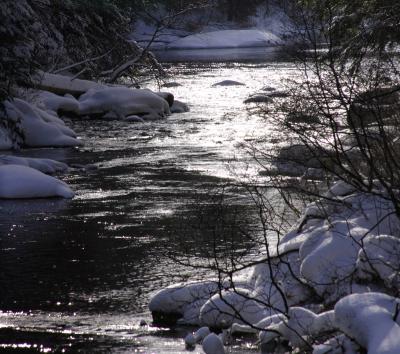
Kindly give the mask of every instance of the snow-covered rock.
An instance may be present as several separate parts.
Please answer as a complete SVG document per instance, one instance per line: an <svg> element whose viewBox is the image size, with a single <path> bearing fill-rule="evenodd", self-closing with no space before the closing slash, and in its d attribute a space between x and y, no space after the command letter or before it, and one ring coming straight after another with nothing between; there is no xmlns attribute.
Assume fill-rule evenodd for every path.
<svg viewBox="0 0 400 354"><path fill-rule="evenodd" d="M225 351L223 343L220 337L214 333L210 333L210 334L206 336L202 344L202 347L205 353L206 354L225 354Z"/></svg>
<svg viewBox="0 0 400 354"><path fill-rule="evenodd" d="M334 309L335 313L335 323L340 330L344 332L347 336L357 341L361 346L367 350L368 354L398 354L400 349L400 319L398 315L400 306L400 299L396 298L380 293L367 293L363 294L353 294L345 297L336 304Z"/></svg>
<svg viewBox="0 0 400 354"><path fill-rule="evenodd" d="M106 86L93 81L77 79L72 78L67 76L45 72L40 72L33 78L37 88L57 94L61 95L68 94L76 95L78 96L86 92L91 89L98 89L105 88Z"/></svg>
<svg viewBox="0 0 400 354"><path fill-rule="evenodd" d="M373 280L376 277L380 278L390 288L399 288L400 284L400 238L388 235L368 235L363 241L363 246L358 255L357 264L358 276L363 279Z"/></svg>
<svg viewBox="0 0 400 354"><path fill-rule="evenodd" d="M1 126L0 127L0 150L8 150L12 149L14 145L10 135L10 131Z"/></svg>
<svg viewBox="0 0 400 354"><path fill-rule="evenodd" d="M245 86L245 84L234 80L224 80L219 82L218 82L212 85L213 86Z"/></svg>
<svg viewBox="0 0 400 354"><path fill-rule="evenodd" d="M67 112L71 112L79 115L79 104L78 100L74 97L68 94L64 96L57 95L50 92L43 91L41 94L41 99L45 108L54 112L61 112L59 111Z"/></svg>
<svg viewBox="0 0 400 354"><path fill-rule="evenodd" d="M56 116L36 107L21 99L15 99L12 101L6 101L4 105L8 115L12 119L19 120L24 139L24 144L28 147L56 147L79 146L83 143L76 138L76 134L71 129L67 127L63 121Z"/></svg>
<svg viewBox="0 0 400 354"><path fill-rule="evenodd" d="M80 115L103 115L111 113L120 119L130 116L135 115L139 116L145 120L151 120L165 118L170 112L169 103L163 98L149 90L135 89L131 89L124 87L109 87L98 90L90 90L84 94L79 99Z"/></svg>
<svg viewBox="0 0 400 354"><path fill-rule="evenodd" d="M6 155L0 155L0 165L18 165L27 166L47 174L52 174L58 172L64 172L68 170L68 166L64 163L49 159L39 158L33 158L21 157Z"/></svg>
<svg viewBox="0 0 400 354"><path fill-rule="evenodd" d="M272 33L267 31L252 29L248 29L246 30L223 30L191 35L175 41L168 45L168 49L195 49L218 48L228 48L251 47L269 47L278 45L282 43L281 39Z"/></svg>
<svg viewBox="0 0 400 354"><path fill-rule="evenodd" d="M178 100L174 100L174 102L172 106L170 107L171 113L182 113L187 112L190 110L189 106L185 103Z"/></svg>
<svg viewBox="0 0 400 354"><path fill-rule="evenodd" d="M37 170L27 166L17 165L0 165L0 198L7 199L36 198L61 197L66 198L72 198L74 194L67 184L60 180L42 173Z"/></svg>
<svg viewBox="0 0 400 354"><path fill-rule="evenodd" d="M203 282L196 282L184 284L175 284L164 289L155 294L151 299L149 304L149 308L153 315L153 317L160 318L159 314L162 314L166 316L168 322L168 316L172 316L177 319L180 318L181 322L188 324L199 324L200 310L204 303L218 291L219 287L217 282L213 281L205 281ZM164 317L160 319L162 321Z"/></svg>
<svg viewBox="0 0 400 354"><path fill-rule="evenodd" d="M317 338L321 333L335 330L334 319L334 311L329 311L319 315L318 315L307 309L300 307L293 307L289 309L288 318L281 318L281 321L272 323L259 333L261 343L265 344L277 337L280 336L287 340L293 348L306 349L312 341L312 338Z"/></svg>

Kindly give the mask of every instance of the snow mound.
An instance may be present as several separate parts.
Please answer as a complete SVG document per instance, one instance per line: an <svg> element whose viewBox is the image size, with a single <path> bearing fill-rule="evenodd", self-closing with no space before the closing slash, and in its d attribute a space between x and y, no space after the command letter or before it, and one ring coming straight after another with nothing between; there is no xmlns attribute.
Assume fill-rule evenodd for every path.
<svg viewBox="0 0 400 354"><path fill-rule="evenodd" d="M368 354L395 354L399 353L400 343L400 331L398 311L400 304L400 299L396 298L380 293L367 293L363 294L353 294L345 297L336 304L334 309L335 313L335 322L338 328L351 338L355 339L361 346L367 349Z"/></svg>
<svg viewBox="0 0 400 354"><path fill-rule="evenodd" d="M163 321L164 316L168 317L169 315L180 318L181 323L192 324L199 324L200 309L209 298L218 291L218 283L213 281L205 281L203 282L196 282L184 284L176 284L168 287L160 291L153 296L149 304L149 308L155 318ZM159 318L156 314L163 314L163 318Z"/></svg>
<svg viewBox="0 0 400 354"><path fill-rule="evenodd" d="M282 43L281 39L277 36L270 32L254 29L249 29L245 30L225 30L196 34L188 36L170 43L167 47L169 49L198 49L219 48L264 47L275 46Z"/></svg>
<svg viewBox="0 0 400 354"><path fill-rule="evenodd" d="M381 235L377 236L367 236L363 242L363 248L359 251L357 262L358 276L362 279L372 280L377 277L384 281L386 286L390 288L399 288L400 284L400 242L399 238L388 235Z"/></svg>
<svg viewBox="0 0 400 354"><path fill-rule="evenodd" d="M235 289L235 291L223 291L221 294L217 293L204 304L200 311L200 317L201 323L209 327L218 328L230 327L234 323L256 323L271 313L261 302L261 304L252 298L250 291L245 289Z"/></svg>
<svg viewBox="0 0 400 354"><path fill-rule="evenodd" d="M311 341L310 338L317 338L321 333L335 330L334 321L334 312L330 311L317 315L310 310L300 307L293 307L289 309L288 318L284 318L282 316L280 322L273 322L262 331L261 330L259 335L261 343L265 344L277 337L280 336L285 339L295 348L305 349Z"/></svg>
<svg viewBox="0 0 400 354"><path fill-rule="evenodd" d="M39 198L58 197L69 198L73 198L74 194L67 184L55 178L42 173L30 167L19 165L0 165L0 198L5 199Z"/></svg>
<svg viewBox="0 0 400 354"><path fill-rule="evenodd" d="M30 158L13 156L5 155L0 155L0 165L17 165L26 166L47 174L53 174L57 172L64 172L68 170L68 166L64 163L49 159L37 158Z"/></svg>
<svg viewBox="0 0 400 354"><path fill-rule="evenodd" d="M6 101L4 105L8 116L13 120L20 121L21 128L24 138L24 144L28 147L58 147L79 146L83 144L76 138L76 134L69 128L65 124L62 120L55 115L38 108L21 99L15 99L12 101Z"/></svg>
<svg viewBox="0 0 400 354"><path fill-rule="evenodd" d="M136 115L145 120L152 120L164 118L170 113L169 103L163 98L149 90L133 89L122 87L109 87L98 90L89 90L79 98L80 115L98 115L103 116L107 114L110 118L112 116L118 119L123 119L126 117Z"/></svg>
<svg viewBox="0 0 400 354"><path fill-rule="evenodd" d="M71 112L79 115L79 102L72 96L68 94L64 96L60 96L49 92L44 92L41 94L44 107L48 110L55 112L63 111L64 112Z"/></svg>

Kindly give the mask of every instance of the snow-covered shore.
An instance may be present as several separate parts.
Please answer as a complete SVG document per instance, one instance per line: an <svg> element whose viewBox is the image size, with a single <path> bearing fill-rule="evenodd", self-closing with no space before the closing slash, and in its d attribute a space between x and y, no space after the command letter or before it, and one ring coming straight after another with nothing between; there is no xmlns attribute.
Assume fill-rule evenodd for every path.
<svg viewBox="0 0 400 354"><path fill-rule="evenodd" d="M179 323L223 329L222 342L229 340L231 334L238 332L249 332L258 333L261 346L267 345L272 348L283 340L288 342L291 348L301 350L311 350L315 353L359 353L394 354L400 351L400 320L399 316L400 300L395 297L400 285L400 242L397 236L400 229L400 222L379 183L375 182L375 191L377 195L360 193L344 182L336 182L323 198L309 205L304 212L302 217L289 233L284 236L277 247L274 255L251 268L247 277L234 279L233 284L229 277L221 281L193 282L173 285L155 294L148 305L156 321L172 315Z"/></svg>
<svg viewBox="0 0 400 354"><path fill-rule="evenodd" d="M283 44L286 40L292 36L294 26L289 17L281 7L274 5L267 7L260 5L257 9L254 15L249 17L246 25L227 21L224 13L220 13L215 9L210 9L212 14L204 13L204 9L200 9L180 19L180 23L183 28L178 30L175 26L162 28L158 28L150 23L140 20L135 23L131 37L135 40L144 45L149 45L153 49L213 49L230 48L271 47ZM159 17L161 18L166 15L160 9ZM193 27L195 24L196 30L184 29L186 27ZM213 19L205 22L205 18ZM157 32L156 37L152 36Z"/></svg>
<svg viewBox="0 0 400 354"><path fill-rule="evenodd" d="M66 115L80 119L84 118L91 119L123 120L127 122L141 122L164 119L172 112L183 112L188 110L187 105L175 100L173 95L167 92L155 92L145 89L132 89L121 86L108 86L85 80L72 80L66 76L42 73L40 77L40 87L49 89L54 92L39 90L31 92L23 98L15 98L4 102L4 112L0 113L0 150L17 149L21 147L28 148L53 147L78 147L84 144L74 131L67 126L62 118ZM39 198L55 197L72 198L74 194L66 184L57 178L48 176L57 172L68 172L68 166L56 161L45 159L19 158L10 156L0 156L0 199Z"/></svg>

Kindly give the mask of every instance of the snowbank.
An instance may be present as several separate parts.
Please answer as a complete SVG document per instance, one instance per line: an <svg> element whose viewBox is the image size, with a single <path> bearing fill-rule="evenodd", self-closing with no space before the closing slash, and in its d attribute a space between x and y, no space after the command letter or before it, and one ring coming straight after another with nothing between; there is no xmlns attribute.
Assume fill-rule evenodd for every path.
<svg viewBox="0 0 400 354"><path fill-rule="evenodd" d="M400 350L400 319L398 315L400 306L400 300L381 293L352 294L339 301L335 306L335 321L337 326L341 330L349 337L357 341L361 346L367 350L368 354L397 354Z"/></svg>
<svg viewBox="0 0 400 354"><path fill-rule="evenodd" d="M7 101L4 103L8 119L18 122L23 135L23 142L26 147L58 147L79 146L83 143L77 139L75 132L66 126L64 122L53 113L40 109L29 103L21 99L15 99L12 101Z"/></svg>
<svg viewBox="0 0 400 354"><path fill-rule="evenodd" d="M53 177L49 176L30 167L21 165L0 165L0 198L7 199L36 198L61 197L66 198L72 198L74 194L67 184Z"/></svg>
<svg viewBox="0 0 400 354"><path fill-rule="evenodd" d="M277 36L270 32L254 29L249 29L245 30L225 30L196 34L191 35L174 41L167 46L168 49L199 49L222 48L233 48L256 47L265 47L274 46L282 44L281 39Z"/></svg>
<svg viewBox="0 0 400 354"><path fill-rule="evenodd" d="M189 291L191 296L186 298L185 310L180 312L180 317L185 317L185 311L191 311L190 324L205 325L214 328L230 328L229 332L259 332L261 344L270 345L279 337L289 342L290 346L301 351L313 349L315 353L339 352L343 348L353 353L366 351L370 354L389 354L398 353L400 349L399 316L400 300L386 294L398 292L400 277L400 221L391 202L383 196L357 192L349 183L337 182L326 192L325 197L310 204L292 230L283 237L271 257L253 267L244 279L222 282L222 287L207 292L201 283L179 284L179 292ZM158 296L158 309L177 307L172 296L167 299ZM377 181L374 188L382 195L383 189ZM198 303L196 293L202 298Z"/></svg>
<svg viewBox="0 0 400 354"><path fill-rule="evenodd" d="M32 158L12 156L6 155L0 155L0 165L17 165L26 166L47 174L53 174L57 172L65 172L68 170L68 166L64 163L49 159L37 158Z"/></svg>
<svg viewBox="0 0 400 354"><path fill-rule="evenodd" d="M108 88L97 90L90 90L84 94L79 99L79 115L95 115L106 116L110 118L123 119L128 116L135 115L139 116L145 120L152 120L165 118L170 112L169 104L165 99L149 90L133 89L122 87L108 87Z"/></svg>
<svg viewBox="0 0 400 354"><path fill-rule="evenodd" d="M45 72L39 72L34 78L35 86L39 89L51 92L60 95L69 94L78 96L86 92L91 89L98 89L105 88L106 86L93 81L86 80L76 79L66 76L57 74L53 74Z"/></svg>

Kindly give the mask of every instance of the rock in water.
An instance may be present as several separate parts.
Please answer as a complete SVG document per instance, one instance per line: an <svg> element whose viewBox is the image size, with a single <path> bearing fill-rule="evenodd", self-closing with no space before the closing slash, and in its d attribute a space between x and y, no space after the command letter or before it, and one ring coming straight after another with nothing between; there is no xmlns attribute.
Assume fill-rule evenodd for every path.
<svg viewBox="0 0 400 354"><path fill-rule="evenodd" d="M215 333L211 333L204 339L202 345L203 349L206 354L225 354L225 350L222 341L219 336L218 337Z"/></svg>
<svg viewBox="0 0 400 354"><path fill-rule="evenodd" d="M212 85L213 86L245 86L245 84L237 81L231 80L226 80L219 82Z"/></svg>

